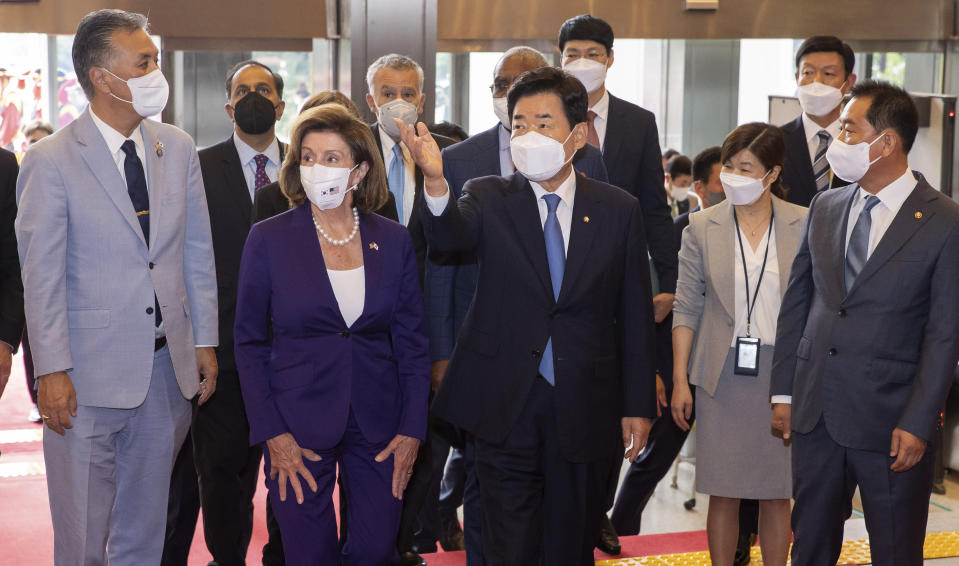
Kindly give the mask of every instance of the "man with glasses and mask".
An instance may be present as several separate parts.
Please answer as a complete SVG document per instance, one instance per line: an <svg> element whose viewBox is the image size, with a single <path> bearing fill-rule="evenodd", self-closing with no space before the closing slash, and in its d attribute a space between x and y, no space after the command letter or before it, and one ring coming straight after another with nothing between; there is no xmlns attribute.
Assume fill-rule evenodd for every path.
<svg viewBox="0 0 959 566"><path fill-rule="evenodd" d="M664 173L655 116L647 110L610 94L605 85L607 71L614 61L614 32L608 22L590 15L579 15L564 22L558 33L558 46L562 56L562 68L581 81L589 93L589 109L587 115L588 134L587 142L601 149L611 184L620 187L639 199L648 249L658 280L658 291L653 300L656 322L662 322L672 309L678 268L677 251L673 246L671 213L663 188ZM608 554L617 555L622 548L610 521L606 518L597 547ZM607 509L612 507L618 480L618 471L610 475Z"/></svg>
<svg viewBox="0 0 959 566"><path fill-rule="evenodd" d="M507 177L515 172L510 150L511 125L507 110L507 92L517 78L525 72L549 66L547 60L539 51L527 46L517 46L506 51L494 67L493 83L490 87L494 112L499 121L495 126L468 139L443 150L444 174L454 198L459 198L466 182L472 179L492 175ZM448 264L452 269L431 269L426 283L426 301L429 324L431 355L434 361L433 388L438 388L453 350L455 340L475 292L477 280L477 266L475 254L450 254ZM480 536L482 521L478 488L473 467L474 459L472 443L467 437L462 453L454 453L452 458L462 458L467 478L463 493L465 540L468 564L483 564ZM576 171L592 179L607 182L606 168L598 147L586 145L576 153L572 163ZM445 488L441 494L441 512L445 510L445 521L456 520L455 507L447 501L455 490Z"/></svg>
<svg viewBox="0 0 959 566"><path fill-rule="evenodd" d="M159 52L147 33L147 18L137 13L102 9L85 16L77 28L73 45L73 64L90 106L81 116L26 153L17 187L19 211L16 226L24 282L26 314L38 383L38 404L44 423L44 455L53 527L54 564L156 564L161 556L172 465L190 426L192 406L208 402L216 388L217 290L209 214L194 140L177 128L144 118L161 113L168 99L168 85L157 64Z"/></svg>
<svg viewBox="0 0 959 566"><path fill-rule="evenodd" d="M826 158L826 152L830 144L840 135L839 119L843 97L855 84L857 76L853 72L855 56L851 47L835 36L813 36L802 42L795 55L796 67L797 94L803 111L796 119L782 126L786 145L786 153L783 172L787 201L807 207L816 192L847 185L847 181L834 175Z"/></svg>
<svg viewBox="0 0 959 566"><path fill-rule="evenodd" d="M854 488L859 487L874 565L921 564L933 474L933 447L941 434L939 417L952 383L959 352L959 298L954 288L959 276L959 204L930 186L922 174L910 170L908 160L920 124L917 109L908 93L887 83L868 80L856 84L840 117L841 132L826 153L832 171L851 185L817 193L812 200L779 315L770 389L773 428L792 440L794 541L791 564L802 566L836 563L842 546L844 521L850 512Z"/></svg>
<svg viewBox="0 0 959 566"><path fill-rule="evenodd" d="M397 213L401 223L407 226L414 243L421 285L431 270L442 269L446 260L436 254L428 253L418 202L422 200L424 173L413 159L409 149L401 139L396 120L408 125L415 124L423 110L426 98L423 92L424 75L421 66L411 58L397 54L389 54L380 57L369 66L366 77L368 89L366 100L370 111L376 115L377 121L370 126L375 140L382 153L390 191L395 197ZM412 479L406 488L397 544L403 566L421 566L427 564L413 548L413 538L419 512L429 491L431 472L431 431L428 431L426 441L418 452ZM453 144L453 140L439 135L433 135L440 149Z"/></svg>
<svg viewBox="0 0 959 566"><path fill-rule="evenodd" d="M275 127L284 110L282 77L260 62L248 59L233 66L227 74L225 114L233 122L233 134L223 141L198 152L209 211L217 273L220 345L216 350L219 369L218 394L197 411L190 434L193 446L185 445L177 459L171 489L167 541L164 550L163 566L185 565L193 537L199 503L203 508L204 537L207 548L218 566L244 565L253 525L253 502L263 447L249 445L249 429L234 358L233 336L239 264L242 252L253 218L253 198L258 190L277 180L286 145L276 139ZM266 512L270 541L264 549L264 563L268 566L283 563L278 530L268 499Z"/></svg>

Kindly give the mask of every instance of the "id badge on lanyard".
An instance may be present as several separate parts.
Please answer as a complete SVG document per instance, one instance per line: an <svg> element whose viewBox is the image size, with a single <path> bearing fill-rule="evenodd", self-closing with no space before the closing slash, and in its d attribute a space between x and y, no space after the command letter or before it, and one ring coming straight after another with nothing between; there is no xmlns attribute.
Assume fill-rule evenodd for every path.
<svg viewBox="0 0 959 566"><path fill-rule="evenodd" d="M734 208L734 216L737 226L737 234L742 260L746 291L747 318L746 329L746 336L740 336L736 338L736 348L734 373L738 375L757 376L759 372L759 361L761 340L751 336L751 315L754 309L767 262L773 224L773 214L771 210L769 225L769 231L767 235L767 243L763 262L755 291L751 300L745 253L736 213Z"/></svg>

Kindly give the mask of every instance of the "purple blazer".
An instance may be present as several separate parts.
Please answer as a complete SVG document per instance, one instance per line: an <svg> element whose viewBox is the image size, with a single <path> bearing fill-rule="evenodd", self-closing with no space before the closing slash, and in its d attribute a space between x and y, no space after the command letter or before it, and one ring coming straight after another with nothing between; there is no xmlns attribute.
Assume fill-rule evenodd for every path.
<svg viewBox="0 0 959 566"><path fill-rule="evenodd" d="M250 429L251 446L289 431L302 447L324 450L336 446L342 437L351 409L364 436L371 444L388 441L397 434L425 439L430 365L421 294L412 242L405 227L375 214L360 214L360 229L365 269L365 304L361 316L348 328L342 317L329 280L308 203L252 226L244 248L240 267L235 328L235 356Z"/></svg>

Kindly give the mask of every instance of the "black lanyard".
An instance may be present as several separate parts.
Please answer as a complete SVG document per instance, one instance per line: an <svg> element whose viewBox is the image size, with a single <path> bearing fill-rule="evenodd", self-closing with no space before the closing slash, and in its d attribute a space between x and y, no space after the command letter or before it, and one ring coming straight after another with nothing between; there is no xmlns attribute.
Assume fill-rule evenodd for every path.
<svg viewBox="0 0 959 566"><path fill-rule="evenodd" d="M755 294L750 301L750 293L748 277L748 271L746 265L746 259L739 225L735 207L733 207L734 219L736 223L736 231L742 258L743 269L746 289L747 319L746 331L747 337L751 336L750 328L751 320L751 315L758 297L758 293L763 277L767 260L773 225L774 212L771 207L771 212L767 237L767 244L764 255L764 259L755 291Z"/></svg>

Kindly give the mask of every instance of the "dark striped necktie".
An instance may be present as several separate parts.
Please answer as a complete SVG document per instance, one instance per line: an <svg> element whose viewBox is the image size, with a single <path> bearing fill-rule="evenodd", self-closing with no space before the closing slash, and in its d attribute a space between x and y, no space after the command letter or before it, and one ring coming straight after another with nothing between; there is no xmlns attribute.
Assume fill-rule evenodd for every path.
<svg viewBox="0 0 959 566"><path fill-rule="evenodd" d="M817 133L819 139L819 143L813 163L813 169L817 192L825 189L829 187L831 179L829 162L826 157L827 150L832 139L830 134L826 130L822 130Z"/></svg>

